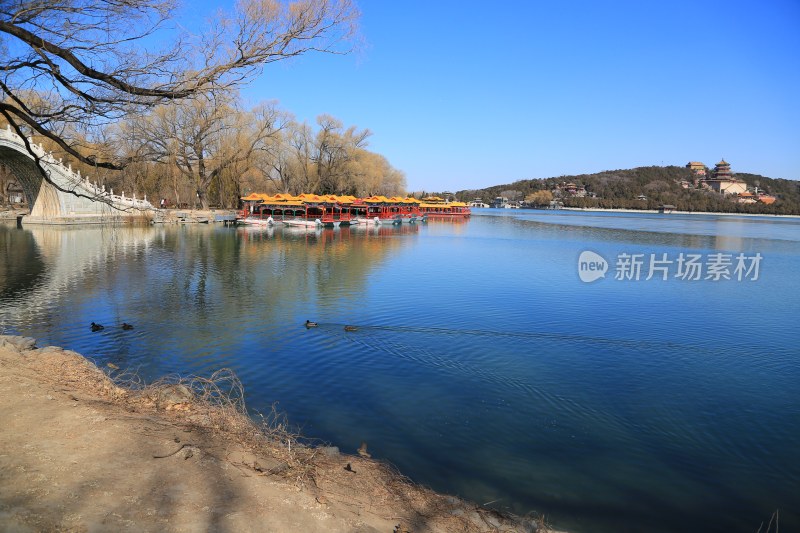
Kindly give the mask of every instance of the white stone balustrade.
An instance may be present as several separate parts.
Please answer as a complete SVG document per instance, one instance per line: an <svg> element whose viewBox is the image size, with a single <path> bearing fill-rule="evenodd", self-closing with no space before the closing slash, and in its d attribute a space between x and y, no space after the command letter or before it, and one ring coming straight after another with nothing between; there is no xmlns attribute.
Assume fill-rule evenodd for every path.
<svg viewBox="0 0 800 533"><path fill-rule="evenodd" d="M8 127L0 129L0 159L7 163L19 180L28 198L32 200L31 213L26 222L40 221L44 223L70 223L69 219L79 219L89 217L115 217L138 216L155 208L145 199L137 199L135 194L130 198L114 195L112 189L107 193L104 185L99 186L91 182L88 176L81 176L80 171L73 171L71 165L64 165L61 158L57 162L51 152L45 152L43 146L29 141L31 150L50 179L57 187L45 182L34 162L34 157L28 150L23 139Z"/></svg>

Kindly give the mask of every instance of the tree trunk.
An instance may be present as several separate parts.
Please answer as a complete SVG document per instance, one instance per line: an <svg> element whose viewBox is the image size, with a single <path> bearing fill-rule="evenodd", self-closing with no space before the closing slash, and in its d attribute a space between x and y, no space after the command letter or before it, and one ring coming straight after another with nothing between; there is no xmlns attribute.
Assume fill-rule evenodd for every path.
<svg viewBox="0 0 800 533"><path fill-rule="evenodd" d="M208 201L206 195L206 191L199 187L197 189L197 198L200 204L201 209L205 210L209 209Z"/></svg>

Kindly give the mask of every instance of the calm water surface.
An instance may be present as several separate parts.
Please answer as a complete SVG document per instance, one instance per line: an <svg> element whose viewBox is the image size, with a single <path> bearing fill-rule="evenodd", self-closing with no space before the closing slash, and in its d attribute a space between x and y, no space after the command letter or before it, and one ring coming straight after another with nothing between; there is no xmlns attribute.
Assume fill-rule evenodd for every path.
<svg viewBox="0 0 800 533"><path fill-rule="evenodd" d="M100 362L136 369L148 381L170 373L209 375L221 367L233 368L244 382L250 409L265 412L274 401L307 436L326 440L353 454L363 439L374 456L392 462L413 479L436 489L521 513L540 511L559 527L575 531L755 531L779 508L782 531L800 530L800 334L800 220L779 218L478 210L469 222L317 231L253 230L219 227L73 228L0 226L0 329L76 350ZM622 281L614 279L614 264L619 254L665 254L674 261L681 254L762 254L758 279L687 281L671 277ZM578 257L584 249L596 252L612 263L606 278L587 284L578 277ZM103 332L90 333L91 321L107 325ZM113 327L125 321L137 326L132 332ZM306 330L306 319L317 321L320 327ZM359 326L356 332L344 332L344 324Z"/></svg>

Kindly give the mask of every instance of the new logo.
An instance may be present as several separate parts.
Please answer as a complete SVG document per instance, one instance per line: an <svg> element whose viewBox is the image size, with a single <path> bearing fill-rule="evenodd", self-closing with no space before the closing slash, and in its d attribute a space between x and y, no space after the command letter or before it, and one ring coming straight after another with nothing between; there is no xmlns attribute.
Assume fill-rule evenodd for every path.
<svg viewBox="0 0 800 533"><path fill-rule="evenodd" d="M603 257L596 253L591 251L583 251L580 255L578 261L578 273L581 280L586 283L590 283L596 281L597 279L604 278L609 266L607 261Z"/></svg>

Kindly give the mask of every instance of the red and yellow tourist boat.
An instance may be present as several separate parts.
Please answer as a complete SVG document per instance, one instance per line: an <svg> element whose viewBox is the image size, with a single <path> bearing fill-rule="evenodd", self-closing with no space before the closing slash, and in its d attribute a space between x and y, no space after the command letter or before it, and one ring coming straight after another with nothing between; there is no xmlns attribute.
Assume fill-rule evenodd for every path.
<svg viewBox="0 0 800 533"><path fill-rule="evenodd" d="M429 218L438 219L465 219L471 217L471 211L468 205L463 202L448 202L442 198L433 196L429 196L422 199L419 205L419 209L421 213Z"/></svg>
<svg viewBox="0 0 800 533"><path fill-rule="evenodd" d="M449 202L437 197L427 197L421 200L411 197L387 197L378 195L365 198L349 196L302 194L295 196L283 193L272 195L254 193L241 198L243 207L236 219L243 224L268 226L280 223L290 226L302 226L307 227L348 225L353 224L397 224L425 222L428 217L445 219L466 218L470 216L469 206L461 202Z"/></svg>
<svg viewBox="0 0 800 533"><path fill-rule="evenodd" d="M333 226L350 223L352 217L351 212L347 205L356 199L352 197L343 197L303 194L296 196L280 193L273 196L257 193L253 193L241 199L243 203L243 208L236 219L241 223L251 225L271 225L279 223L289 226L303 226L307 227L324 226Z"/></svg>
<svg viewBox="0 0 800 533"><path fill-rule="evenodd" d="M377 224L398 224L407 223L424 222L424 218L418 207L420 201L413 198L406 198L394 197L388 198L384 196L373 196L362 200L366 207L364 215L368 223L373 222Z"/></svg>

